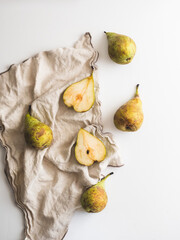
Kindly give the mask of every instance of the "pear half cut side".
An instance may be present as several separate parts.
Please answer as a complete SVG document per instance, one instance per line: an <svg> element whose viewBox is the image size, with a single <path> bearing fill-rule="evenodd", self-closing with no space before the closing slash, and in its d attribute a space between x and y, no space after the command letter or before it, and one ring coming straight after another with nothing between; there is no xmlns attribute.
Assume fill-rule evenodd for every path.
<svg viewBox="0 0 180 240"><path fill-rule="evenodd" d="M92 75L84 79L70 85L65 91L63 95L63 100L66 106L69 107L73 107L76 112L85 112L87 111L93 106L95 99L94 83L93 74Z"/></svg>
<svg viewBox="0 0 180 240"><path fill-rule="evenodd" d="M104 160L106 156L106 149L104 145L101 140L87 131L83 129L80 129L78 133L76 146L75 147L75 156L77 161L81 164L86 166L90 166L96 161L100 162Z"/></svg>

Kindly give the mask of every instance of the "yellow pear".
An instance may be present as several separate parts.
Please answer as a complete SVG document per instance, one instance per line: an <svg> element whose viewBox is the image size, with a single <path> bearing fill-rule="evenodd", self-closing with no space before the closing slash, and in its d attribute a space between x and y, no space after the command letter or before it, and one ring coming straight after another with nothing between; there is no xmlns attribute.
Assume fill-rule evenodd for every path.
<svg viewBox="0 0 180 240"><path fill-rule="evenodd" d="M134 98L133 98L119 108L116 112L114 116L114 123L116 127L120 130L125 131L137 131L141 126L143 122L144 117L142 107L142 102L139 96L138 90L139 84L137 84L136 88L136 92Z"/></svg>
<svg viewBox="0 0 180 240"><path fill-rule="evenodd" d="M86 190L85 191L82 195L81 198L81 204L85 211L89 212L96 213L101 211L106 207L108 199L105 189L105 184L104 186L105 181L109 176L113 174L113 172L112 172L107 175L107 176L102 179L96 184L92 186Z"/></svg>
<svg viewBox="0 0 180 240"><path fill-rule="evenodd" d="M24 134L26 142L33 147L39 149L43 149L49 147L53 139L53 136L51 128L45 124L41 122L37 119L30 115L30 107L29 110L25 118L25 127Z"/></svg>
<svg viewBox="0 0 180 240"><path fill-rule="evenodd" d="M82 80L72 84L66 89L63 95L63 100L66 106L71 107L73 107L76 112L85 112L89 110L93 105L95 100L94 84L93 73L92 75Z"/></svg>
<svg viewBox="0 0 180 240"><path fill-rule="evenodd" d="M104 145L101 140L87 131L83 129L80 129L78 133L76 146L75 147L75 156L77 161L81 164L86 166L90 166L91 165L96 161L100 162L104 160L106 156L106 149Z"/></svg>

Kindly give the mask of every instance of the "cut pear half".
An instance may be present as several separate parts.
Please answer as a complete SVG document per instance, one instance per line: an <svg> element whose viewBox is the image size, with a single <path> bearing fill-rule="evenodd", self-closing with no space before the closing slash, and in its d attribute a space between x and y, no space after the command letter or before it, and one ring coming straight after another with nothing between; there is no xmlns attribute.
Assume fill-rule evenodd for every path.
<svg viewBox="0 0 180 240"><path fill-rule="evenodd" d="M76 146L75 147L75 156L77 161L81 164L86 166L90 166L96 161L100 162L104 160L106 156L106 149L104 145L101 140L87 131L83 129L80 129L78 133Z"/></svg>
<svg viewBox="0 0 180 240"><path fill-rule="evenodd" d="M93 73L91 76L84 79L78 82L74 83L68 87L65 91L63 95L63 100L66 106L71 107L73 107L76 112L84 112L89 110L93 105L95 100L94 84Z"/></svg>

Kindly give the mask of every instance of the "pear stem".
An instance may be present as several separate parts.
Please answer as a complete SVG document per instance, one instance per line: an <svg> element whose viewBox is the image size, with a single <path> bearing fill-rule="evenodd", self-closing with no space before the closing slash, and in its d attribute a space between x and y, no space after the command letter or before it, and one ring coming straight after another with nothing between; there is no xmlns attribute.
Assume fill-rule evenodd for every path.
<svg viewBox="0 0 180 240"><path fill-rule="evenodd" d="M29 105L28 111L31 116L31 105Z"/></svg>
<svg viewBox="0 0 180 240"><path fill-rule="evenodd" d="M139 89L139 84L137 84L136 87L136 91L135 96L139 96L138 87Z"/></svg>
<svg viewBox="0 0 180 240"><path fill-rule="evenodd" d="M106 31L103 32L106 34Z"/></svg>
<svg viewBox="0 0 180 240"><path fill-rule="evenodd" d="M94 72L94 68L92 66L92 72L90 76L91 77L93 77Z"/></svg>
<svg viewBox="0 0 180 240"><path fill-rule="evenodd" d="M106 176L101 179L101 182L106 180L110 175L115 174L112 172L110 173Z"/></svg>

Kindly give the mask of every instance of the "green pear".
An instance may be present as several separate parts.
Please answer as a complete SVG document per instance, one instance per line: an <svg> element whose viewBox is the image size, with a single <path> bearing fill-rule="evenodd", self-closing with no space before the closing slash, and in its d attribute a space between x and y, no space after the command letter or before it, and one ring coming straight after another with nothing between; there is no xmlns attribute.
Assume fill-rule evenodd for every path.
<svg viewBox="0 0 180 240"><path fill-rule="evenodd" d="M142 107L142 102L139 96L138 90L139 84L137 84L136 88L136 92L134 98L133 98L119 108L116 112L114 116L114 123L116 127L120 130L125 131L137 131L141 126L143 122L144 117Z"/></svg>
<svg viewBox="0 0 180 240"><path fill-rule="evenodd" d="M124 35L111 32L105 32L107 37L108 43L108 52L111 59L115 62L119 64L127 64L131 62L136 52L136 45L134 41L129 37Z"/></svg>
<svg viewBox="0 0 180 240"><path fill-rule="evenodd" d="M81 164L86 166L90 166L96 161L100 162L104 160L106 156L106 149L102 141L87 131L83 129L80 129L78 133L76 146L75 147L75 156L77 161Z"/></svg>
<svg viewBox="0 0 180 240"><path fill-rule="evenodd" d="M102 211L106 206L108 199L105 189L105 181L109 176L113 174L113 172L110 173L100 181L96 184L92 186L86 190L85 191L82 195L81 198L81 204L85 211L90 212L96 213Z"/></svg>
<svg viewBox="0 0 180 240"><path fill-rule="evenodd" d="M94 84L93 73L88 77L70 85L65 91L63 95L63 100L66 106L71 107L73 107L76 112L85 112L87 111L93 106L95 99Z"/></svg>
<svg viewBox="0 0 180 240"><path fill-rule="evenodd" d="M33 147L39 149L43 149L49 147L53 139L53 136L51 128L30 115L30 108L29 110L25 117L25 127L24 134L26 142Z"/></svg>

